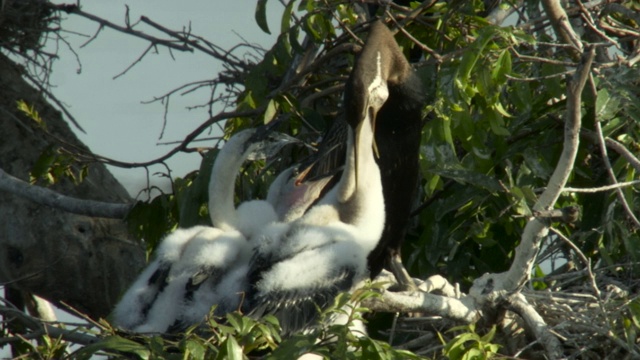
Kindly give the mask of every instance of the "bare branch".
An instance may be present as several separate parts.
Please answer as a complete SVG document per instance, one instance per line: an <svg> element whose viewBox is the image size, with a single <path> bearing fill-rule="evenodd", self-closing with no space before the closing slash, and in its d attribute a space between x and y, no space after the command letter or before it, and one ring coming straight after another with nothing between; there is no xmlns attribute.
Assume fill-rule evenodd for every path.
<svg viewBox="0 0 640 360"><path fill-rule="evenodd" d="M149 25L159 30L174 38L178 39L186 44L230 65L244 67L246 64L232 55L230 51L226 51L223 55L219 51L221 48L213 44L198 36L193 35L190 33L186 33L186 34L173 31L153 21L145 16L141 16L140 21ZM208 49L202 46L198 41L206 43L212 49ZM193 36L196 40L188 39Z"/></svg>
<svg viewBox="0 0 640 360"><path fill-rule="evenodd" d="M640 172L640 160L629 150L624 145L619 142L607 137L604 139L607 147L613 150L626 159L630 165L638 172ZM581 135L584 136L591 141L599 144L599 136L594 132L590 130L582 128L581 131Z"/></svg>
<svg viewBox="0 0 640 360"><path fill-rule="evenodd" d="M562 192L569 192L590 193L594 193L608 191L626 187L640 184L640 180L636 180L632 181L626 182L594 188L579 188L567 187L563 188Z"/></svg>
<svg viewBox="0 0 640 360"><path fill-rule="evenodd" d="M626 159L629 163L636 171L640 172L640 160L635 156L622 144L614 140L609 138L605 138L605 142L607 146L615 151Z"/></svg>
<svg viewBox="0 0 640 360"><path fill-rule="evenodd" d="M438 53L434 50L429 47L418 40L401 26L389 12L388 14L389 16L395 24L400 32L401 32L422 50L431 55L434 59L437 64L443 63L443 57Z"/></svg>
<svg viewBox="0 0 640 360"><path fill-rule="evenodd" d="M41 91L58 106L58 107L67 117L74 125L77 128L82 132L86 134L86 131L82 128L78 122L73 116L59 100L48 90L39 81L27 73L22 74L30 81L30 83L37 87Z"/></svg>
<svg viewBox="0 0 640 360"><path fill-rule="evenodd" d="M530 331L544 348L549 359L558 359L563 358L562 346L556 336L551 333L549 328L544 321L544 320L533 307L533 306L528 303L523 295L519 293L517 293L506 299L507 303L507 308L518 314L526 323Z"/></svg>
<svg viewBox="0 0 640 360"><path fill-rule="evenodd" d="M572 57L577 60L582 52L583 48L580 38L573 29L569 21L567 13L559 0L543 0L542 4L549 19L559 39L564 43L573 45L575 49L572 53Z"/></svg>
<svg viewBox="0 0 640 360"><path fill-rule="evenodd" d="M144 162L134 163L120 161L98 155L88 154L76 154L88 160L94 160L106 163L113 166L125 168L134 168L147 167L156 164L162 163L177 153L182 152L190 152L188 145L198 136L210 126L221 121L236 117L251 117L256 116L264 112L264 106L253 110L244 111L222 112L210 118L199 126L185 137L177 146L165 154L155 159Z"/></svg>
<svg viewBox="0 0 640 360"><path fill-rule="evenodd" d="M15 319L31 330L31 333L34 338L48 334L51 337L58 338L77 344L88 345L99 340L99 338L79 332L75 329L67 330L56 326L56 324L64 325L64 323L51 322L47 322L31 316L16 308L5 300L0 297L0 302L4 302L4 305L0 305L0 314L4 317L10 317ZM11 342L13 338L9 337L10 338L0 338L0 346L4 343Z"/></svg>
<svg viewBox="0 0 640 360"><path fill-rule="evenodd" d="M128 213L132 206L129 204L120 204L78 199L63 195L42 187L32 186L23 181L8 174L4 170L0 168L0 190L8 192L28 199L37 203L66 211L72 213L96 217L101 217L119 219L123 219Z"/></svg>
<svg viewBox="0 0 640 360"><path fill-rule="evenodd" d="M591 71L591 67L595 54L595 49L590 46L586 51L573 77L567 87L567 113L565 123L564 143L562 154L550 179L547 188L540 197L538 201L534 206L534 210L543 210L552 208L560 194L573 168L579 144L579 134L581 126L581 94Z"/></svg>
<svg viewBox="0 0 640 360"><path fill-rule="evenodd" d="M567 88L567 113L565 123L563 150L546 189L532 208L536 211L551 209L557 200L573 169L574 164L578 149L581 124L581 95L591 70L591 65L595 56L595 49L591 47L586 50L581 62ZM513 290L520 287L525 283L529 276L542 238L547 235L548 227L544 222L534 218L526 224L521 243L516 249L514 260L504 279L504 289Z"/></svg>
<svg viewBox="0 0 640 360"><path fill-rule="evenodd" d="M382 296L378 298L369 298L362 302L364 306L374 311L393 312L422 312L466 323L471 323L478 320L481 315L480 311L477 309L473 299L469 297L464 297L460 299L420 292L399 292L383 291Z"/></svg>
<svg viewBox="0 0 640 360"><path fill-rule="evenodd" d="M601 298L601 294L597 286L596 280L592 270L591 262L577 246L559 230L554 228L550 228L558 237L561 240L573 250L584 264L587 270L588 276L589 274L590 283L596 297L599 299Z"/></svg>
<svg viewBox="0 0 640 360"><path fill-rule="evenodd" d="M49 6L57 10L66 12L66 13L78 15L98 23L102 26L149 41L153 44L157 44L165 46L172 49L189 52L193 52L192 48L188 46L179 44L175 41L156 38L140 31L135 30L130 27L123 27L101 18L92 14L87 13L81 10L78 6L74 5L61 4L59 5L47 3Z"/></svg>
<svg viewBox="0 0 640 360"><path fill-rule="evenodd" d="M116 75L112 77L113 81L125 74L136 65L141 62L143 58L147 55L150 50L156 46L152 43L153 44L149 44L149 45L138 58L125 69L123 71Z"/></svg>
<svg viewBox="0 0 640 360"><path fill-rule="evenodd" d="M505 20L508 17L520 7L521 7L524 2L523 0L517 0L513 2L508 2L505 6L499 5L489 13L490 14L486 17L489 22L494 25L501 25Z"/></svg>

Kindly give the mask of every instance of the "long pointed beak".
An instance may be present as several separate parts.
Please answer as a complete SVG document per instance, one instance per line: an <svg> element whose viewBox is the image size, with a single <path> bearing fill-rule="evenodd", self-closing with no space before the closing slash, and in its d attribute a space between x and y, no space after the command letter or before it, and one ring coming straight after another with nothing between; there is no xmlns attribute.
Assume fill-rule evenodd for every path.
<svg viewBox="0 0 640 360"><path fill-rule="evenodd" d="M376 112L370 107L367 107L363 116L364 119L360 122L354 130L354 134L355 138L353 143L355 160L354 162L355 180L355 185L357 190L358 184L358 176L359 166L358 162L359 158L358 153L358 145L360 141L360 136L362 129L362 127L366 121L371 121L371 125L373 133L373 141L372 145L374 154L379 159L379 153L377 145L375 141Z"/></svg>
<svg viewBox="0 0 640 360"><path fill-rule="evenodd" d="M361 121L357 126L355 130L353 146L354 148L354 162L355 186L355 190L357 190L358 186L358 167L359 169L358 162L359 157L358 154L358 145L360 140L360 136L361 128L363 125L364 121Z"/></svg>
<svg viewBox="0 0 640 360"><path fill-rule="evenodd" d="M380 156L375 137L376 129L377 113L372 112L371 117L372 124L373 140L372 145L374 153L374 156L379 160Z"/></svg>
<svg viewBox="0 0 640 360"><path fill-rule="evenodd" d="M294 184L296 186L300 186L304 181L306 177L315 164L315 161L314 163L306 168L296 176Z"/></svg>

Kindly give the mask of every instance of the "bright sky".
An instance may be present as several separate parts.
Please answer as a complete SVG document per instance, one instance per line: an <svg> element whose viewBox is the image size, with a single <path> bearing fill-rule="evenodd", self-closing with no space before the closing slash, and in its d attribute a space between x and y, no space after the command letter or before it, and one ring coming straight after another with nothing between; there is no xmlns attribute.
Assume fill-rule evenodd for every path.
<svg viewBox="0 0 640 360"><path fill-rule="evenodd" d="M51 81L56 86L52 92L65 104L87 133L75 132L96 154L123 161L138 162L151 160L169 151L173 147L157 143L180 140L209 117L205 108L188 111L185 107L206 103L209 93L206 89L184 96L175 95L171 98L166 130L163 138L159 139L163 125L164 107L160 102L145 105L140 103L162 95L188 82L211 79L222 69L220 62L205 54L173 51L174 61L166 48L158 47L158 54L151 52L124 76L113 79L139 57L148 46L148 42L105 28L95 40L84 48L79 48L88 38L69 33L64 35L78 54L82 65L81 70L73 54L62 44L59 51L60 59L55 63ZM227 49L241 42L242 38L268 49L275 40L275 36L263 33L254 21L255 0L224 1L198 0L183 2L165 0L119 1L85 1L81 3L83 11L99 16L119 25L124 25L125 4L129 4L131 24L143 15L170 29L179 30L190 25L193 32ZM143 169L122 169L110 167L112 172L134 197L144 185L147 176ZM179 154L168 161L173 176L181 176L199 167L200 158L199 154ZM96 23L74 15L66 15L63 25L63 29L92 36L99 27ZM268 3L268 21L273 30L278 30L283 7L275 0ZM153 175L152 182L168 189L168 179ZM135 29L156 34L149 26L142 25ZM150 173L165 170L159 166L151 169ZM238 55L243 56L249 50L243 50Z"/></svg>

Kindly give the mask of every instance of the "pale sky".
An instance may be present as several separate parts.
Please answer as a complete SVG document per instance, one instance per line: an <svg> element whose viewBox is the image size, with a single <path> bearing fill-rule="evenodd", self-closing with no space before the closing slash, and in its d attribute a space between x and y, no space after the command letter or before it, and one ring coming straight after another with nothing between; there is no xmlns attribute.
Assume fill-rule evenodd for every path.
<svg viewBox="0 0 640 360"><path fill-rule="evenodd" d="M55 86L51 91L65 104L87 133L75 132L96 154L123 161L142 162L161 156L173 147L157 143L180 140L209 117L205 109L188 110L184 107L206 103L209 93L206 89L184 96L175 95L171 98L167 126L163 139L159 139L163 122L164 106L158 102L146 105L140 103L159 96L188 82L211 79L222 69L220 62L205 54L173 51L174 61L166 48L160 47L157 54L151 52L124 76L112 80L141 55L149 44L145 41L105 28L96 39L84 48L79 48L88 38L69 33L64 35L78 54L82 65L81 74L75 57L63 44L59 50L60 58L54 65L51 81ZM178 30L191 25L192 33L199 35L226 49L236 45L244 39L268 49L275 42L275 35L264 34L254 21L255 0L224 1L200 0L179 2L166 0L119 1L85 1L81 3L84 11L104 18L119 25L124 25L125 4L129 5L131 23L136 22L143 15L171 29ZM144 185L146 177L144 169L122 169L110 167L112 172L134 197ZM181 176L199 168L199 154L178 154L168 161L174 176ZM99 27L96 23L74 15L65 15L63 29L92 36ZM275 0L268 3L268 21L273 34L278 32L283 6ZM168 180L154 175L151 180L157 185L168 189ZM156 34L149 26L142 25L135 29ZM165 170L160 166L151 169L150 173ZM238 55L243 55L250 50L243 50Z"/></svg>

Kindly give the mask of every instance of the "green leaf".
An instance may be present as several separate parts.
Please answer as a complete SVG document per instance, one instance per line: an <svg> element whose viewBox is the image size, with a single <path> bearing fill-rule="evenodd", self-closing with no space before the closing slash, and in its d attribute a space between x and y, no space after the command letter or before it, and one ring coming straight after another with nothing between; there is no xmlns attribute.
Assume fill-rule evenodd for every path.
<svg viewBox="0 0 640 360"><path fill-rule="evenodd" d="M225 346L226 354L225 359L230 360L243 360L243 354L242 349L239 345L235 338L233 336L229 336L225 342L226 348Z"/></svg>
<svg viewBox="0 0 640 360"><path fill-rule="evenodd" d="M77 352L75 358L82 359L90 359L92 355L99 351L107 350L127 353L136 355L142 359L149 359L150 355L150 351L143 345L133 341L117 336L110 336L96 343L85 346Z"/></svg>
<svg viewBox="0 0 640 360"><path fill-rule="evenodd" d="M320 21L322 21L322 16L318 14L313 14L307 17L305 23L305 29L307 34L311 35L313 39L317 42L324 40L321 34L322 28Z"/></svg>
<svg viewBox="0 0 640 360"><path fill-rule="evenodd" d="M492 76L494 81L501 84L505 83L507 80L506 74L507 75L511 73L511 66L512 62L509 50L504 50L500 55L494 68L492 72Z"/></svg>
<svg viewBox="0 0 640 360"><path fill-rule="evenodd" d="M255 14L255 18L258 25L265 33L270 34L272 34L271 33L268 26L266 14L266 8L267 0L258 0L257 2Z"/></svg>
<svg viewBox="0 0 640 360"><path fill-rule="evenodd" d="M277 359L295 359L304 353L309 352L314 346L316 342L314 334L306 334L304 335L296 335L288 339L282 343L280 345L277 349L275 349L270 358Z"/></svg>
<svg viewBox="0 0 640 360"><path fill-rule="evenodd" d="M631 319L636 327L640 329L640 298L635 299L629 303L629 310L631 314Z"/></svg>
<svg viewBox="0 0 640 360"><path fill-rule="evenodd" d="M198 341L191 339L186 342L184 351L184 355L191 358L196 359L204 359L205 353L206 353L206 349L203 344Z"/></svg>
<svg viewBox="0 0 640 360"><path fill-rule="evenodd" d="M290 23L292 16L293 8L295 4L296 0L289 0L289 2L285 8L281 21L281 34L283 34L288 31L289 31L290 27Z"/></svg>
<svg viewBox="0 0 640 360"><path fill-rule="evenodd" d="M491 342L495 336L496 332L496 326L494 325L489 332L480 338L480 341L483 342Z"/></svg>
<svg viewBox="0 0 640 360"><path fill-rule="evenodd" d="M545 274L539 265L536 265L533 270L534 270L534 277L538 278L542 278L546 275ZM533 281L533 285L534 289L539 290L544 290L547 288L547 284L541 281Z"/></svg>
<svg viewBox="0 0 640 360"><path fill-rule="evenodd" d="M479 349L475 348L471 348L460 358L463 360L479 360L484 359L486 358L484 352Z"/></svg>
<svg viewBox="0 0 640 360"><path fill-rule="evenodd" d="M617 115L620 110L620 99L615 96L610 95L606 89L598 90L596 101L596 116L598 121L607 121L613 119Z"/></svg>
<svg viewBox="0 0 640 360"><path fill-rule="evenodd" d="M40 116L38 112L35 108L35 106L30 106L23 100L17 100L17 108L22 112L28 117L33 120L37 123L39 127L46 131L47 129L46 124Z"/></svg>
<svg viewBox="0 0 640 360"><path fill-rule="evenodd" d="M265 112L263 116L263 123L266 124L270 123L274 118L278 110L278 105L275 100L276 99L270 99L267 105Z"/></svg>
<svg viewBox="0 0 640 360"><path fill-rule="evenodd" d="M55 161L55 149L51 146L45 149L41 154L34 164L30 172L30 183L33 184L37 182L37 180L47 178L50 169L53 165Z"/></svg>
<svg viewBox="0 0 640 360"><path fill-rule="evenodd" d="M432 171L443 177L451 178L460 182L465 183L469 183L478 187L483 188L491 192L496 192L501 191L502 188L497 180L486 175L469 170L465 169L432 169Z"/></svg>

